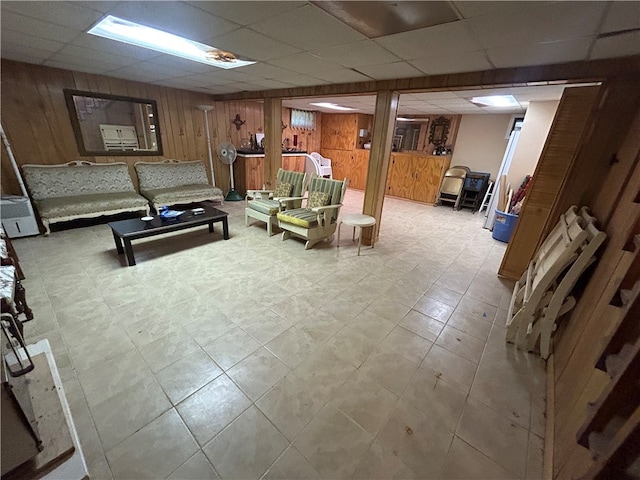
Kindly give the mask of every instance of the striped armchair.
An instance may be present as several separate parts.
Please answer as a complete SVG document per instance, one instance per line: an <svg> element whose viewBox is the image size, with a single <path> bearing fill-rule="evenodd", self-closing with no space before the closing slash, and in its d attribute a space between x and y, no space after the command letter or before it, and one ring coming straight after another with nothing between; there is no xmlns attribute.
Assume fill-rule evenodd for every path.
<svg viewBox="0 0 640 480"><path fill-rule="evenodd" d="M272 226L277 223L277 213L287 209L301 208L302 198L306 189L307 179L307 175L302 172L290 171L280 168L277 173L275 190L248 190L245 200L245 224L247 227L251 224L249 218L253 218L265 222L267 226L267 231L269 236L273 236Z"/></svg>
<svg viewBox="0 0 640 480"><path fill-rule="evenodd" d="M305 207L282 211L277 213L278 225L283 231L283 241L295 235L306 240L305 249L309 249L315 244L322 240L331 238L336 230L338 217L348 182L346 178L342 181L335 180L319 177L314 174L311 178Z"/></svg>

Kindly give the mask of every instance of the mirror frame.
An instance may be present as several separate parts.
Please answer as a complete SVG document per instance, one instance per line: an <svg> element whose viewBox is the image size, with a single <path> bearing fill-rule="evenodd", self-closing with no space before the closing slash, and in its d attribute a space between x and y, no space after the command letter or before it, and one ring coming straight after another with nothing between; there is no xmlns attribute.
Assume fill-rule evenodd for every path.
<svg viewBox="0 0 640 480"><path fill-rule="evenodd" d="M431 125L430 130L429 143L437 147L447 143L448 136L450 125L451 120L441 116L433 121Z"/></svg>
<svg viewBox="0 0 640 480"><path fill-rule="evenodd" d="M66 89L63 90L73 130L80 156L163 156L163 151L157 105L155 100L85 91ZM87 150L85 146L80 122L74 99L75 96L109 100L123 101L138 104L150 104L152 108L155 121L154 123L157 149L153 151L147 150L123 151L111 150Z"/></svg>

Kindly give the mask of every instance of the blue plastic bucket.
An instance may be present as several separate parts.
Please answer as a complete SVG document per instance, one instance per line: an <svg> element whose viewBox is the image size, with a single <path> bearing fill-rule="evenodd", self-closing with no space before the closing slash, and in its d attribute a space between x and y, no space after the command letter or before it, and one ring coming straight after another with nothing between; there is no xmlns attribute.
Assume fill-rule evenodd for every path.
<svg viewBox="0 0 640 480"><path fill-rule="evenodd" d="M495 219L492 236L495 239L503 242L508 243L513 233L517 221L518 215L503 212L496 209Z"/></svg>

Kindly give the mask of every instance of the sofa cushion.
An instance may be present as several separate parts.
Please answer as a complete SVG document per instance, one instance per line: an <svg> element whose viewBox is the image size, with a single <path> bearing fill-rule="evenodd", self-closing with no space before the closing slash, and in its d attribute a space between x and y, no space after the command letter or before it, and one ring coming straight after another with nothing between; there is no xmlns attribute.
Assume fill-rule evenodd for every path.
<svg viewBox="0 0 640 480"><path fill-rule="evenodd" d="M307 204L308 209L325 206L329 204L330 198L330 193L318 191L314 191L309 193Z"/></svg>
<svg viewBox="0 0 640 480"><path fill-rule="evenodd" d="M255 199L247 202L247 205L252 209L262 213L266 215L276 215L280 209L280 205L278 201L266 199Z"/></svg>
<svg viewBox="0 0 640 480"><path fill-rule="evenodd" d="M78 195L67 197L57 197L46 199L34 200L39 213L43 218L52 218L93 214L103 212L133 210L145 210L148 203L146 199L134 192L112 192L114 193L102 194Z"/></svg>
<svg viewBox="0 0 640 480"><path fill-rule="evenodd" d="M208 179L204 163L201 161L190 161L186 162L171 163L157 162L139 162L134 165L139 181L140 190L145 192L162 189L192 185L208 185Z"/></svg>
<svg viewBox="0 0 640 480"><path fill-rule="evenodd" d="M306 208L300 208L278 213L277 216L278 220L284 222L303 227L304 228L311 228L318 225L317 214Z"/></svg>
<svg viewBox="0 0 640 480"><path fill-rule="evenodd" d="M290 197L293 187L292 183L284 182L280 182L276 181L276 185L272 195L275 197Z"/></svg>
<svg viewBox="0 0 640 480"><path fill-rule="evenodd" d="M22 168L27 185L34 200L61 197L69 197L77 195L87 195L101 193L130 192L135 194L135 189L126 164L115 163L84 166L72 166L64 165L46 166L24 165Z"/></svg>
<svg viewBox="0 0 640 480"><path fill-rule="evenodd" d="M167 188L162 188L147 190L141 190L141 192L152 204L161 205L166 205L185 204L212 199L216 199L222 197L223 193L221 189L206 184L202 185L186 185Z"/></svg>

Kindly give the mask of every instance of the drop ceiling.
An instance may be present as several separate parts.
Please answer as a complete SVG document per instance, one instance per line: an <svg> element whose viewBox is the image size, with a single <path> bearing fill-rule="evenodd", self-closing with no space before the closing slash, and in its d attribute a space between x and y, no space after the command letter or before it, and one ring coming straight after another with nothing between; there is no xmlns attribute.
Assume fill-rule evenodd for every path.
<svg viewBox="0 0 640 480"><path fill-rule="evenodd" d="M423 76L628 56L640 54L640 1L487 2L477 1L421 2L194 1L188 2L160 1L75 1L1 1L1 58L212 94L218 94ZM174 33L255 60L256 64L228 71L90 35L85 32L108 14ZM469 113L493 113L468 102L472 92L441 92L436 94L418 93L401 95L400 114ZM524 111L529 100L559 98L560 85L517 89L501 89L500 93L512 93L521 104L513 113ZM348 102L367 113L373 113L373 97L349 97ZM302 105L302 100L287 100L286 106ZM345 98L323 100L344 104Z"/></svg>

